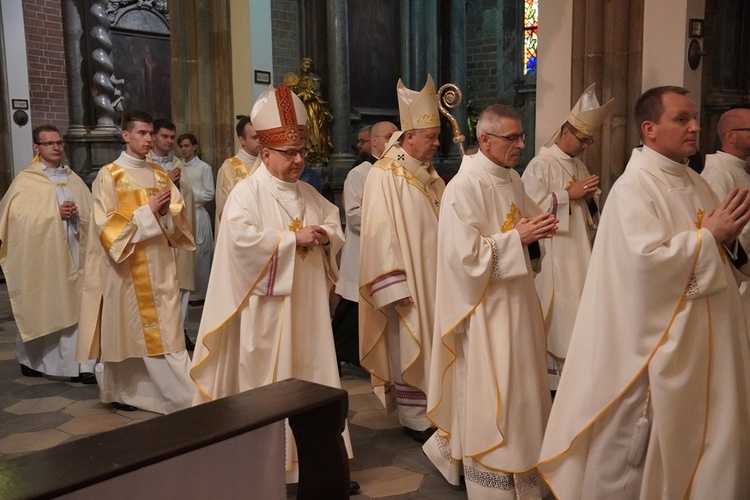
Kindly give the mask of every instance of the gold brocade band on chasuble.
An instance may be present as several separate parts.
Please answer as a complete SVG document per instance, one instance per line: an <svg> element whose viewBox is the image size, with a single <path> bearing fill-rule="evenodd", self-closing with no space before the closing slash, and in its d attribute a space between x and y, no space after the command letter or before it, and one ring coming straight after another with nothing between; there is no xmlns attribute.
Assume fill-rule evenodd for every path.
<svg viewBox="0 0 750 500"><path fill-rule="evenodd" d="M155 193L168 186L168 176L159 166L152 165L157 188L132 189L129 179L123 168L118 165L111 163L104 167L112 175L117 195L119 208L112 216L103 229L100 238L102 244L106 251L110 250L116 239L132 219L134 211L141 206L148 204L149 198ZM136 244L133 253L128 260L130 265L136 297L144 333L148 356L162 355L164 351L156 306L148 266L146 251L142 241Z"/></svg>

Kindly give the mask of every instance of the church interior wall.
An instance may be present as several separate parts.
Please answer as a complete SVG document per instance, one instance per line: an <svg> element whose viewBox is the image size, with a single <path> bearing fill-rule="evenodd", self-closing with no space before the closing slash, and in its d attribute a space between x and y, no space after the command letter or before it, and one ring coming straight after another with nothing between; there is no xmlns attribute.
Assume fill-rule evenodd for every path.
<svg viewBox="0 0 750 500"><path fill-rule="evenodd" d="M300 58L309 56L301 54L300 26L301 22L300 7L298 0L271 0L271 17L273 68L273 84L277 85L283 82L284 75L289 72L298 72Z"/></svg>
<svg viewBox="0 0 750 500"><path fill-rule="evenodd" d="M687 31L690 17L702 18L705 7L705 0L645 0L644 13L643 58L642 86L643 90L662 85L680 85L691 91L691 96L700 110L701 102L701 67L695 70L689 68L687 60L687 51L690 40Z"/></svg>
<svg viewBox="0 0 750 500"><path fill-rule="evenodd" d="M564 121L571 107L571 57L573 0L539 0L539 32L537 78L536 142L535 147L536 152Z"/></svg>
<svg viewBox="0 0 750 500"><path fill-rule="evenodd" d="M23 12L20 2L13 0L0 0L2 27L0 34L2 40L3 59L0 69L0 78L4 79L5 91L3 97L5 101L5 110L7 114L13 116L12 101L17 100L25 101L30 104L30 95L26 54L26 45L24 31ZM31 122L19 125L8 120L8 128L9 143L1 145L3 150L2 157L13 159L3 166L10 167L3 174L4 187L8 185L13 176L27 166L31 157ZM27 114L27 120L30 109L21 111Z"/></svg>
<svg viewBox="0 0 750 500"><path fill-rule="evenodd" d="M473 108L479 111L496 102L499 90L497 84L499 67L501 57L499 49L501 35L503 31L502 20L502 8L497 0L469 0L467 4L467 25L472 29L467 29L466 38L466 68L468 87L466 93Z"/></svg>
<svg viewBox="0 0 750 500"><path fill-rule="evenodd" d="M58 127L64 135L67 131L69 123L63 24L60 0L26 0L22 2L26 44L31 111L31 126L49 122Z"/></svg>

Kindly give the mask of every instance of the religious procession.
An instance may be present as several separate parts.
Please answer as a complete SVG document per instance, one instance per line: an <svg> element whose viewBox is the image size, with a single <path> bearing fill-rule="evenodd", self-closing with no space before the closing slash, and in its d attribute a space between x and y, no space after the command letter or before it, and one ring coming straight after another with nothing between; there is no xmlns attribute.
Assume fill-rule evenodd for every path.
<svg viewBox="0 0 750 500"><path fill-rule="evenodd" d="M466 109L465 89L451 80L403 75L381 92L398 105L394 114L340 127L335 86L314 72L314 59L303 57L297 69L264 84L249 107L225 116L237 152L214 169L218 134L176 118L180 111L152 116L159 99L138 108L131 93L107 113L119 151L86 175L77 168L72 152L75 135L51 123L33 123L29 164L15 175L0 200L0 261L14 337L7 339L9 383L45 384L47 397L63 397L85 389L91 410L116 415L131 427L196 410L291 378L349 392L336 442L345 466L339 480L318 490L302 487L309 458L289 414L276 442L249 454L276 456L286 498L423 498L522 499L750 498L750 108L724 110L714 123L719 149L700 155L700 100L684 82L658 81L624 103L605 81L588 81L546 126L545 136L514 101ZM609 143L621 114L631 114L635 143L616 177L585 154ZM36 450L6 451L0 435L0 467ZM150 46L142 51L152 77L162 56ZM216 493L221 498L265 498L258 492ZM343 132L350 144L344 153L335 135ZM25 414L10 423L21 428Z"/></svg>

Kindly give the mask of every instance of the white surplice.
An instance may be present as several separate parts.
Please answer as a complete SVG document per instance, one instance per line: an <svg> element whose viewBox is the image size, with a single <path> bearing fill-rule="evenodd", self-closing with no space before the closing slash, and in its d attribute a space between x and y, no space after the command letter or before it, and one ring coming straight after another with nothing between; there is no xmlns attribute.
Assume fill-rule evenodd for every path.
<svg viewBox="0 0 750 500"><path fill-rule="evenodd" d="M527 193L543 211L554 214L559 221L557 230L553 236L540 242L545 251L544 265L535 280L544 314L547 337L548 364L550 388L556 390L567 351L588 267L599 212L592 215L585 199L571 200L566 189L572 181L586 179L590 174L586 167L579 159L568 156L556 144L548 148L543 146L526 168L522 177ZM591 201L598 206L600 192L597 188Z"/></svg>
<svg viewBox="0 0 750 500"><path fill-rule="evenodd" d="M191 300L200 300L204 298L207 289L214 249L214 236L210 217L204 205L214 200L215 192L212 170L210 166L196 156L182 165L182 172L181 183L189 183L193 193L195 206L195 224L194 230L196 248L194 273L195 283L194 293L190 294Z"/></svg>

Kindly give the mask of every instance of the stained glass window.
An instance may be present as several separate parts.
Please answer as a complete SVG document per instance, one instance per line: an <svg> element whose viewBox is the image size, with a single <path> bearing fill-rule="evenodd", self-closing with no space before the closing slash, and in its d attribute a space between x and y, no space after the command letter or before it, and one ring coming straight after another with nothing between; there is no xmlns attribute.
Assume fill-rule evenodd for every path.
<svg viewBox="0 0 750 500"><path fill-rule="evenodd" d="M537 64L538 21L538 0L524 0L524 75L531 74L536 74Z"/></svg>

